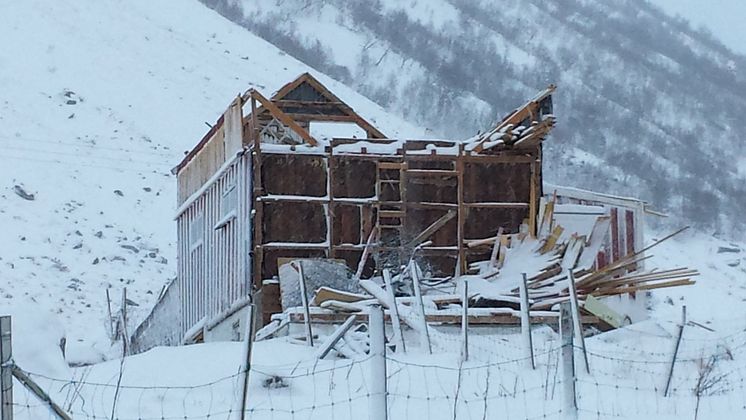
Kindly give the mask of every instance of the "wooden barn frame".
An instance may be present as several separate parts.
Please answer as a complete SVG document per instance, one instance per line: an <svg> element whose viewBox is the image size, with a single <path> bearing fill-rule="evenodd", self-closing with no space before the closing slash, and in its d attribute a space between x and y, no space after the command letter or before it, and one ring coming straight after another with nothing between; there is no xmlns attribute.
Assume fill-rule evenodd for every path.
<svg viewBox="0 0 746 420"><path fill-rule="evenodd" d="M489 248L467 246L474 241L494 237L500 228L505 233L524 231L534 236L542 186L542 142L554 124L551 99L553 85L508 116L490 131L468 140L397 140L388 138L307 72L269 98L252 89L237 97L200 142L173 170L178 179L178 272L182 301L182 329L185 333L194 326L225 318L261 289L264 318L279 310L279 290L268 281L278 275L278 260L286 258L331 258L345 261L353 272L360 267L365 277L386 266L397 268L415 252L426 259L429 269L435 276L467 272L468 262L489 259ZM364 131L367 138L315 139L309 127L315 122L352 123Z"/></svg>

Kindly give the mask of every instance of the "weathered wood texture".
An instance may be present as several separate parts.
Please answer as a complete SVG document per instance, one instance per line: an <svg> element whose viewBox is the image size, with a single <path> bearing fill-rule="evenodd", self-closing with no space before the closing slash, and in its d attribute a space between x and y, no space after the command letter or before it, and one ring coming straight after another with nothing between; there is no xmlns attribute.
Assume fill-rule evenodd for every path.
<svg viewBox="0 0 746 420"><path fill-rule="evenodd" d="M225 161L224 138L224 131L221 127L216 130L212 137L181 170L177 179L178 185L178 204L181 204L204 185L208 180L221 166Z"/></svg>
<svg viewBox="0 0 746 420"><path fill-rule="evenodd" d="M215 316L237 300L262 287L263 281L277 276L277 258L341 258L355 271L371 232L379 232L373 250L362 264L364 276L369 276L389 257L397 266L412 256L417 243L432 241L416 252L425 257L436 276L453 274L458 258L464 270L472 260L489 258L490 247L464 247L468 241L493 237L501 227L505 233L516 233L527 219L532 234L541 192L541 142L532 140L519 145L495 147L485 143L481 154L459 142L444 140L414 140L399 142L387 138L308 73L287 84L269 99L252 89L236 99L195 148L174 168L178 176L179 293L182 297L182 331ZM354 122L367 133L368 139L334 139L326 146L309 135L311 122ZM277 147L265 150L262 141L284 144L314 146L310 153L279 152ZM520 122L532 117L552 90L527 105L528 115L521 111L510 117ZM236 214L230 217L225 209L229 185L235 185ZM229 164L239 150L251 150L234 163ZM251 112L243 116L243 104L251 104ZM455 211L455 217L442 218Z"/></svg>
<svg viewBox="0 0 746 420"><path fill-rule="evenodd" d="M235 155L243 146L243 124L242 107L243 103L240 98L236 98L229 106L225 112L203 138L195 149L189 152L182 162L173 170L178 173L177 182L178 186L177 195L177 204L181 205L203 186L221 167L229 157Z"/></svg>
<svg viewBox="0 0 746 420"><path fill-rule="evenodd" d="M260 160L262 189L256 198L261 203L262 211L257 213L257 227L262 226L253 251L262 265L254 284L277 275L277 257L338 257L348 261L351 269L355 269L371 229L374 224L401 227L382 229L377 249L382 252L399 253L407 259L414 245L410 243L451 210L461 215L448 220L423 239L433 242L422 250L437 274L452 274L459 251L459 238L470 240L492 237L501 228L507 233L516 233L524 220L530 219L538 206L537 191L531 192L533 182L540 182L537 161L540 151L538 146L532 153L474 156L462 155L463 165L458 164L459 155L384 155L362 154L323 155L260 153L254 158ZM465 264L489 254L489 248L462 249Z"/></svg>
<svg viewBox="0 0 746 420"><path fill-rule="evenodd" d="M562 189L558 190L558 204L578 204L604 207L611 220L607 234L608 236L597 257L594 268L599 269L635 253L643 249L644 213L644 202L637 200L613 197L581 190ZM637 263L630 266L630 271L640 268Z"/></svg>

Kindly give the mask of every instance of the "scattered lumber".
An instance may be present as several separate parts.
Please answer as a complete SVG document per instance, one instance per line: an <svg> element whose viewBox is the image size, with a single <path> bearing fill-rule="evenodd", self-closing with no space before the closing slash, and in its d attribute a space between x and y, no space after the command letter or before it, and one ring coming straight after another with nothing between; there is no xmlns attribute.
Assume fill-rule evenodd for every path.
<svg viewBox="0 0 746 420"><path fill-rule="evenodd" d="M316 290L315 295L312 301L312 305L321 306L326 301L332 300L336 301L349 303L356 302L370 298L369 296L357 293L343 291L326 286L322 286Z"/></svg>
<svg viewBox="0 0 746 420"><path fill-rule="evenodd" d="M521 289L524 290L523 318L529 317L528 323L557 323L559 304L571 301L583 325L592 324L602 331L623 326L630 320L624 314L616 312L604 303L604 298L663 288L691 285L699 271L685 267L643 269L643 262L651 257L648 251L685 230L681 229L635 252L613 258L611 262L598 256L604 251L607 255L611 218L607 215L581 210L574 214L587 215L580 226L563 226L555 213L557 193L543 201L535 238L524 232L506 234L501 228L492 237L463 242L469 248L481 247L488 259L469 263L469 274L437 279L436 283L424 281L423 271L413 257L395 276L391 269L383 270L383 278L353 279L360 292L341 290L325 285L317 288L312 302L313 312L300 307L288 309L287 319L291 322L333 323L342 324L319 348L317 355L324 358L333 348L342 358L364 353L364 339L353 338L350 328L356 322L366 322L372 304L384 307L384 320L393 324L391 342L398 351L404 351L403 327L419 334L422 348L431 349L438 332L430 329L433 324L461 325L464 321L464 310L467 325L519 325L521 318ZM426 240L432 231L455 216L450 212L434 222L412 241L416 251L427 244ZM278 324L266 331L262 330L262 336L270 337L283 326ZM463 297L463 284L469 281L468 296ZM329 284L340 284L336 279L328 279Z"/></svg>
<svg viewBox="0 0 746 420"><path fill-rule="evenodd" d="M317 351L316 355L318 359L323 359L336 345L344 336L347 332L354 324L356 318L353 314L347 318L347 319L340 327L335 330L333 334L328 337L322 344Z"/></svg>

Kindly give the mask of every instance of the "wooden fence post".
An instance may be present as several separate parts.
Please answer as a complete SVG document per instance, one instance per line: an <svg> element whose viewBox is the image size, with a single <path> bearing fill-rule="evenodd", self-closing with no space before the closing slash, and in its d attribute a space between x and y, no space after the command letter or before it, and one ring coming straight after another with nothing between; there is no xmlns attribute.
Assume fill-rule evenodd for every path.
<svg viewBox="0 0 746 420"><path fill-rule="evenodd" d="M241 373L243 381L242 386L242 392L240 408L240 414L239 419L244 420L246 417L248 392L249 384L249 377L251 366L251 357L255 335L256 313L256 307L252 302L247 309L248 311L244 328L245 333L243 350L244 358L241 364Z"/></svg>
<svg viewBox="0 0 746 420"><path fill-rule="evenodd" d="M109 289L108 287L106 290L107 307L108 313L108 322L110 338L112 342L116 339L116 333L114 330L114 325L111 308L111 301Z"/></svg>
<svg viewBox="0 0 746 420"><path fill-rule="evenodd" d="M419 344L423 347L427 346L428 354L432 354L432 348L424 306L420 284L418 268L415 262L411 260L410 265L410 272L412 279L415 298L415 307L418 314L421 319L419 323L420 335L421 343Z"/></svg>
<svg viewBox="0 0 746 420"><path fill-rule="evenodd" d="M667 382L665 387L664 396L668 397L671 382L677 357L678 352L683 334L684 329L686 322L686 308L685 304L682 308L682 321L679 327L679 331L677 339L668 374Z"/></svg>
<svg viewBox="0 0 746 420"><path fill-rule="evenodd" d="M401 325L398 308L395 295L390 270L387 268L383 268L383 275L387 291L391 300L391 304L389 308L393 331L394 333L394 340L396 347L396 351L399 352L405 353L406 351Z"/></svg>
<svg viewBox="0 0 746 420"><path fill-rule="evenodd" d="M583 333L581 317L574 276L572 269L568 269L568 278L569 292L573 319L573 323L575 334L580 344L583 354L586 373L590 373L588 358Z"/></svg>
<svg viewBox="0 0 746 420"><path fill-rule="evenodd" d="M121 316L121 333L122 339L123 353L122 357L129 355L130 348L129 347L129 335L127 327L127 289L125 286L122 291Z"/></svg>
<svg viewBox="0 0 746 420"><path fill-rule="evenodd" d="M465 278L463 278L463 291L461 300L462 302L462 350L461 357L462 355L462 361L467 361L469 356L468 335L468 306L469 302L468 287L468 280Z"/></svg>
<svg viewBox="0 0 746 420"><path fill-rule="evenodd" d="M56 404L46 392L22 370L17 366L13 364L12 371L13 375L26 389L35 395L38 399L46 404L54 415L60 420L72 420L72 417L65 412L60 406Z"/></svg>
<svg viewBox="0 0 746 420"><path fill-rule="evenodd" d="M12 347L11 324L11 316L2 316L0 319L0 420L13 420L13 391L12 387L13 383L12 368Z"/></svg>
<svg viewBox="0 0 746 420"><path fill-rule="evenodd" d="M573 332L571 307L569 302L565 302L560 305L560 312L559 327L562 346L561 350L562 356L563 390L563 410L566 419L577 419L577 410L576 389L575 376L574 355Z"/></svg>
<svg viewBox="0 0 746 420"><path fill-rule="evenodd" d="M535 364L532 339L530 320L529 303L527 284L527 278L526 273L522 273L522 279L519 285L521 320L521 330L527 357L531 369L535 369Z"/></svg>
<svg viewBox="0 0 746 420"><path fill-rule="evenodd" d="M314 346L313 340L313 336L311 324L309 303L307 293L302 261L296 261L297 269L299 280L301 299L304 311L304 321L306 333L306 344L310 346Z"/></svg>

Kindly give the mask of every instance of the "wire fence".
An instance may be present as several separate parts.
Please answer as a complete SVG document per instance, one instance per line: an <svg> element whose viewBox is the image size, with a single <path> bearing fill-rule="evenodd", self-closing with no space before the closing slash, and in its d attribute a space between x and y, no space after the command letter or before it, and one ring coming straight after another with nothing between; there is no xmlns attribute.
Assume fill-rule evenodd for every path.
<svg viewBox="0 0 746 420"><path fill-rule="evenodd" d="M657 345L657 351L620 343L591 340L586 351L590 372L585 371L582 348L560 344L556 339L539 341L534 352L535 369L531 368L520 342L500 335L470 335L470 360L462 361L455 350L460 344L457 334L439 333L433 329L434 355L428 355L414 347L406 353L388 352L385 356L385 411L388 419L489 419L493 418L528 419L574 418L587 419L626 418L632 419L741 418L746 414L746 330L707 340L685 338L672 370L672 337L639 337ZM117 373L110 370L104 380L95 366L76 369L74 378L62 379L27 371L23 372L46 390L55 402L75 419L165 420L170 419L239 419L244 375L239 371L198 384L186 371L182 377L162 377L156 365L149 371L130 366L126 359ZM374 354L348 359L329 356L327 360L305 359L295 363L273 364L257 359L250 369L246 418L280 420L311 419L375 419L369 406L379 387L373 382ZM45 404L29 393L16 391L14 406L15 419L56 419ZM565 381L563 355L573 354L571 383ZM669 374L671 385L668 394L664 393Z"/></svg>

